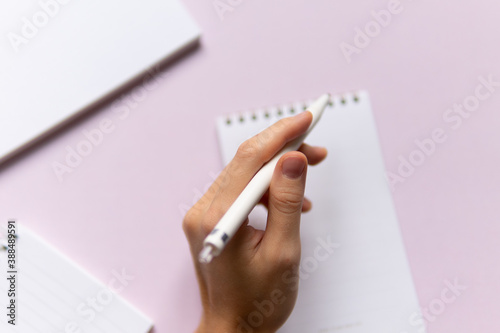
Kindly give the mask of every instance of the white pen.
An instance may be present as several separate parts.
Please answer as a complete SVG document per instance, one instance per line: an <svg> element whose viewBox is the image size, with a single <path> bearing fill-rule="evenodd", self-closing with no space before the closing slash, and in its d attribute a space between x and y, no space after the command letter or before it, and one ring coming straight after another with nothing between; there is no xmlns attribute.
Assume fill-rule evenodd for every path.
<svg viewBox="0 0 500 333"><path fill-rule="evenodd" d="M307 136L315 126L329 102L330 98L330 94L325 94L310 105L304 112L310 112L313 117L312 121L308 129L304 134L288 143L268 162L258 171L234 202L209 235L205 239L203 243L204 247L198 256L201 263L210 263L214 256L218 256L246 219L252 210L269 188L273 173L279 159L287 152L298 150Z"/></svg>

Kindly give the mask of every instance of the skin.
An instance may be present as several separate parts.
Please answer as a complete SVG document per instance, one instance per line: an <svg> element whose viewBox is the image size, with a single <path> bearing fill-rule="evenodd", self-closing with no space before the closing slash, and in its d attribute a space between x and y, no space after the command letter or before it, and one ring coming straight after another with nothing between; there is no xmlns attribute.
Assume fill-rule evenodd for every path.
<svg viewBox="0 0 500 333"><path fill-rule="evenodd" d="M203 311L196 333L206 333L210 332L225 333L243 332L264 333L275 332L284 324L294 308L298 287L298 266L300 262L301 247L300 242L300 224L301 212L311 210L311 202L304 198L304 191L308 164L312 165L320 163L327 155L325 148L302 145L299 151L286 153L279 161L275 169L269 190L259 202L268 208L267 226L265 231L256 229L248 225L248 219L238 231L222 253L209 264L200 264L197 259L204 239L213 228L258 170L268 161L288 142L305 133L312 120L312 115L307 111L296 116L283 119L242 144L234 158L226 167L204 195L187 213L183 222L183 228L190 246L199 286Z"/></svg>

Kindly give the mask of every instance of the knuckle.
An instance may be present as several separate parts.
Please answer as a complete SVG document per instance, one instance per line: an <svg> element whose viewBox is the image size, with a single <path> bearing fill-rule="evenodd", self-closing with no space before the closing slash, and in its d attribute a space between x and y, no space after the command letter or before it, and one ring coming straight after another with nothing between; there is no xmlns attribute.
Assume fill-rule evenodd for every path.
<svg viewBox="0 0 500 333"><path fill-rule="evenodd" d="M260 140L255 137L253 138L248 140L242 143L238 148L236 155L239 159L250 159L254 158L259 155L260 151L260 147L259 142Z"/></svg>
<svg viewBox="0 0 500 333"><path fill-rule="evenodd" d="M235 159L237 160L232 161L228 167L227 171L225 173L220 185L218 189L218 194L222 193L230 188L232 184L236 181L241 177L245 175L247 162L246 160L241 160Z"/></svg>
<svg viewBox="0 0 500 333"><path fill-rule="evenodd" d="M300 262L301 252L300 246L294 246L284 246L279 249L275 251L272 260L273 264L282 269L291 269L294 267L298 266Z"/></svg>
<svg viewBox="0 0 500 333"><path fill-rule="evenodd" d="M186 214L184 217L182 225L184 233L187 235L191 235L198 228L200 219L200 214L199 210L195 207L192 207Z"/></svg>
<svg viewBox="0 0 500 333"><path fill-rule="evenodd" d="M301 210L302 205L303 201L303 195L296 191L281 191L274 195L272 202L275 209L282 214L289 215Z"/></svg>

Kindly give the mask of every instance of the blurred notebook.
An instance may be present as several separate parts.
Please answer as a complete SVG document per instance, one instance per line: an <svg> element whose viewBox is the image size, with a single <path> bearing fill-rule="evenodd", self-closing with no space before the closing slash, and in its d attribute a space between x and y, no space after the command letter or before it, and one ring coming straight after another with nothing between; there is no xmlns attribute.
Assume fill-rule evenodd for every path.
<svg viewBox="0 0 500 333"><path fill-rule="evenodd" d="M8 252L0 248L0 268L4 275L0 281L0 298L3 311L0 322L0 332L44 333L72 332L77 333L148 333L152 326L152 321L116 294L126 289L128 285L133 283L133 275L122 269L111 270L109 279L105 285L94 278L66 257L23 226L17 224L16 231L18 237L15 244L15 258L11 257L9 262ZM8 316L13 312L6 307L11 303L10 299L14 299L14 317ZM6 233L2 231L0 243L5 246ZM5 277L14 276L14 289ZM14 319L15 326L8 322Z"/></svg>
<svg viewBox="0 0 500 333"><path fill-rule="evenodd" d="M151 0L131 1L109 0L105 1L93 0L77 1L44 0L40 1L1 1L0 9L0 161L55 127L106 96L131 80L146 73L155 74L155 65L171 58L190 45L194 45L199 37L199 29L178 0Z"/></svg>
<svg viewBox="0 0 500 333"><path fill-rule="evenodd" d="M426 330L415 319L420 311L392 200L385 176L385 171L368 94L362 91L358 93L333 97L333 105L327 108L315 129L305 141L310 144L326 146L329 152L328 158L321 165L309 168L306 195L313 203L312 211L303 215L301 226L302 252L299 297L293 313L280 332L285 333L421 333ZM303 110L306 103L298 104L218 118L217 124L220 146L224 163L228 163L234 155L239 144L282 117L293 115ZM249 218L263 218L255 210Z"/></svg>

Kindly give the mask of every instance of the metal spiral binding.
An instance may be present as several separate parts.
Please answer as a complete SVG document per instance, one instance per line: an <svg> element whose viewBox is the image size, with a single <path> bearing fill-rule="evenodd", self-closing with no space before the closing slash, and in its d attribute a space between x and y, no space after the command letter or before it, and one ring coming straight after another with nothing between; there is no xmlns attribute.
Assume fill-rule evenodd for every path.
<svg viewBox="0 0 500 333"><path fill-rule="evenodd" d="M237 114L236 117L227 116L225 123L228 127L235 123L243 123L247 121L257 121L260 117L269 118L272 116L279 118L296 115L298 112L305 111L308 105L314 101L312 100L307 100L306 102L294 103L289 103L282 106L259 109L249 113L243 113ZM346 105L350 102L358 103L360 100L359 94L355 92L353 93L349 93L333 95L332 96L329 102L329 107L335 107L334 99L338 97L340 105Z"/></svg>

